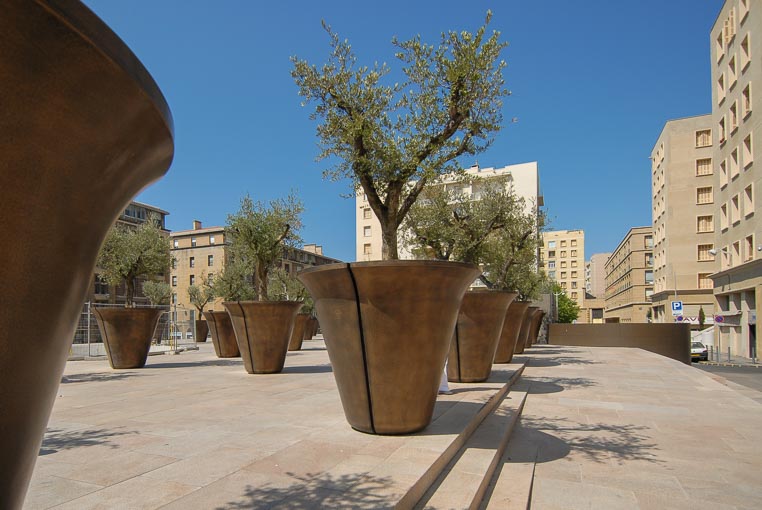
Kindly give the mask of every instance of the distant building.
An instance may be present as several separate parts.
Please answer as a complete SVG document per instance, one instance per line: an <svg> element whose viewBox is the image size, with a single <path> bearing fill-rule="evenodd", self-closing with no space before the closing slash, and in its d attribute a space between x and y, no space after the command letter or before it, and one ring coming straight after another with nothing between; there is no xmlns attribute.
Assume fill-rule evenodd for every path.
<svg viewBox="0 0 762 510"><path fill-rule="evenodd" d="M714 243L719 260L718 272L711 276L718 314L724 318L715 329L715 343L724 351L729 347L734 354L749 357L757 356L756 318L762 310L762 225L760 221L760 201L756 201L756 193L762 185L762 155L758 152L762 141L762 74L762 3L758 0L726 0L710 32L712 100L712 124L717 136L712 155L715 169L713 181L716 225Z"/></svg>
<svg viewBox="0 0 762 510"><path fill-rule="evenodd" d="M588 294L595 298L599 298L604 299L606 288L605 278L606 274L605 269L605 264L612 253L601 253L591 255L589 260L585 263L585 289Z"/></svg>
<svg viewBox="0 0 762 510"><path fill-rule="evenodd" d="M516 196L524 198L527 213L537 213L538 207L543 206L543 198L540 191L538 166L536 162L520 164L512 165L501 168L481 168L477 165L465 170L466 175L477 176L485 179L504 176L508 179L507 185L513 188ZM362 261L382 260L382 240L380 223L371 208L363 192L359 191L356 196L356 260ZM400 258L412 258L410 251L401 241L399 247ZM470 195L478 195L478 190L470 186L465 186L463 192ZM454 178L444 178L443 183L453 182Z"/></svg>
<svg viewBox="0 0 762 510"><path fill-rule="evenodd" d="M631 228L609 258L606 264L606 292L604 316L605 322L640 323L648 322L648 317L650 309L650 296L653 292L653 284L654 278L653 267L646 262L653 257L653 230L651 226Z"/></svg>
<svg viewBox="0 0 762 510"><path fill-rule="evenodd" d="M585 285L585 269L584 230L560 230L542 232L542 246L540 252L540 265L549 278L557 282L570 298L582 308L584 307Z"/></svg>
<svg viewBox="0 0 762 510"><path fill-rule="evenodd" d="M195 308L190 302L188 294L188 286L201 284L208 275L214 276L224 270L227 259L228 245L224 227L203 227L201 221L194 220L192 229L172 232L170 236L172 240L172 254L174 259L171 276L173 314L177 313L176 320L183 321L200 319ZM340 262L339 260L324 256L322 246L309 244L302 249L284 247L281 267L294 275L306 267ZM223 311L222 298L217 298L206 307L204 311Z"/></svg>
<svg viewBox="0 0 762 510"><path fill-rule="evenodd" d="M714 302L710 275L717 271L718 265L715 256L715 218L713 147L711 114L667 121L651 152L652 170L652 215L655 247L652 255L647 255L646 266L654 268L654 292L651 297L653 322L661 323L676 321L672 313L671 301L683 302L683 315L679 318L699 327L699 310L703 309L709 325L713 323Z"/></svg>

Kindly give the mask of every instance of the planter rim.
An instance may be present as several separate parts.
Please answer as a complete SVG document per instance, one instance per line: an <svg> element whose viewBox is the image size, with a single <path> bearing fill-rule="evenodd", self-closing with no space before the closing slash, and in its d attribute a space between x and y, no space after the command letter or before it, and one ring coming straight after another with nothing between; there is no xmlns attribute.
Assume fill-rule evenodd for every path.
<svg viewBox="0 0 762 510"><path fill-rule="evenodd" d="M269 301L246 300L237 301L222 301L223 306L227 304L255 304L253 303L262 304L268 304L299 303L303 303L303 301L291 300Z"/></svg>
<svg viewBox="0 0 762 510"><path fill-rule="evenodd" d="M508 290L494 289L485 289L480 288L476 289L467 290L466 294L496 294L500 293L509 294L517 294L517 292Z"/></svg>
<svg viewBox="0 0 762 510"><path fill-rule="evenodd" d="M476 265L462 262L434 260L383 260L379 261L373 261L325 264L304 269L299 272L300 275L310 273L340 269L349 267L354 268L389 267L400 267L435 266L448 267L458 266L461 267L478 269L481 275L481 271Z"/></svg>

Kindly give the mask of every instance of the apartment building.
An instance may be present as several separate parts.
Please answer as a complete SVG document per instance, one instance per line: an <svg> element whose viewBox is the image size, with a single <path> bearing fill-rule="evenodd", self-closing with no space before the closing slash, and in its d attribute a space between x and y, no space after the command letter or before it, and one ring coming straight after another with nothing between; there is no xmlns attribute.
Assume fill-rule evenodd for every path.
<svg viewBox="0 0 762 510"><path fill-rule="evenodd" d="M678 319L699 328L699 313L702 308L707 319L704 324L713 324L714 301L710 276L717 271L714 212L716 208L715 199L712 116L708 114L688 118L671 120L666 123L651 152L652 172L652 218L654 241L653 255L645 264L654 270L653 293L651 300L653 322L673 322L677 319L672 314L671 301L683 302L683 315Z"/></svg>
<svg viewBox="0 0 762 510"><path fill-rule="evenodd" d="M136 227L150 219L157 222L162 230L169 234L165 226L165 220L168 212L154 206L138 202L132 201L117 219L116 224ZM101 278L99 268L96 267L93 276L88 294L84 302L89 302L93 305L106 303L115 304L124 304L126 300L126 289L124 285L110 286ZM142 294L142 282L147 279L141 276L136 283L134 301L136 305L148 304L148 299ZM165 278L169 275L156 275Z"/></svg>
<svg viewBox="0 0 762 510"><path fill-rule="evenodd" d="M601 253L591 255L590 259L585 264L585 289L588 294L596 298L604 299L606 290L605 275L606 277L605 264L612 253Z"/></svg>
<svg viewBox="0 0 762 510"><path fill-rule="evenodd" d="M756 355L756 318L762 307L762 233L758 219L760 214L755 194L760 189L762 172L758 147L762 136L762 105L760 101L762 88L762 0L726 0L710 32L712 100L712 124L717 138L713 150L714 174L714 200L716 205L714 246L719 260L718 272L711 275L717 312L723 319L715 328L715 342L723 351L728 347L737 355L752 357Z"/></svg>
<svg viewBox="0 0 762 510"><path fill-rule="evenodd" d="M605 322L640 323L648 322L648 317L650 310L650 297L653 292L654 274L652 263L654 245L653 230L651 226L631 228L606 262L606 292L604 316Z"/></svg>
<svg viewBox="0 0 762 510"><path fill-rule="evenodd" d="M501 168L481 168L477 165L471 167L465 171L466 175L477 176L485 179L503 176L507 178L507 186L511 186L518 197L524 198L525 202L526 212L536 213L538 207L543 206L543 198L540 192L539 174L537 162L522 163ZM356 260L362 261L382 260L382 240L380 223L373 212L364 194L361 189L356 196ZM400 242L399 250L400 258L407 259L413 258L411 252ZM478 190L470 186L465 186L462 191L469 195L478 195ZM453 182L453 178L444 178L443 183Z"/></svg>
<svg viewBox="0 0 762 510"><path fill-rule="evenodd" d="M172 232L169 236L172 240L172 254L174 259L170 277L170 283L172 287L172 305L176 320L195 320L197 313L188 296L188 286L201 284L208 275L212 278L224 269L227 258L227 246L224 226L203 227L202 222L194 219L192 229ZM322 246L309 243L301 249L284 247L281 267L294 275L306 267L340 262L339 260L324 256ZM205 311L223 311L222 298L217 298L206 307Z"/></svg>
<svg viewBox="0 0 762 510"><path fill-rule="evenodd" d="M584 307L585 287L585 268L584 235L584 230L560 230L542 232L542 246L540 252L540 263L541 267L549 277L557 282L570 298L582 308Z"/></svg>

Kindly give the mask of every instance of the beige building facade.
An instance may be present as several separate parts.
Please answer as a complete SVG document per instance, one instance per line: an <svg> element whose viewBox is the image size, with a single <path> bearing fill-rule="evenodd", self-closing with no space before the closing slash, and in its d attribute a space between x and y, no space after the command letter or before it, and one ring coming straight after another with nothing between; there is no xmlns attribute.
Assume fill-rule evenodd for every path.
<svg viewBox="0 0 762 510"><path fill-rule="evenodd" d="M759 148L762 135L762 57L762 0L726 0L710 32L712 100L712 121L717 141L713 149L716 214L715 245L719 263L718 272L711 275L718 316L722 316L722 321L716 324L715 343L723 352L729 347L734 355L756 357L756 317L762 309L762 230L759 223L760 207L755 195L762 184Z"/></svg>
<svg viewBox="0 0 762 510"><path fill-rule="evenodd" d="M591 255L589 260L585 263L585 287L587 294L597 298L605 299L606 283L606 271L605 266L608 259L612 253L600 253Z"/></svg>
<svg viewBox="0 0 762 510"><path fill-rule="evenodd" d="M465 170L466 175L477 176L485 179L503 176L507 178L507 186L512 187L516 195L525 201L526 212L536 213L538 207L543 205L543 198L540 192L539 174L537 162L522 163L501 168L481 168L477 165ZM363 261L382 260L382 240L380 223L371 208L364 193L360 190L356 196L356 261ZM400 238L399 253L401 259L411 259L412 255ZM478 190L469 186L462 189L465 193L471 195L478 194ZM443 179L445 185L453 179Z"/></svg>
<svg viewBox="0 0 762 510"><path fill-rule="evenodd" d="M542 232L542 246L540 250L540 266L551 279L557 282L570 298L582 308L584 307L585 287L585 267L584 230L560 230Z"/></svg>
<svg viewBox="0 0 762 510"><path fill-rule="evenodd" d="M653 270L652 320L658 323L681 321L691 323L695 330L699 328L699 315L702 308L706 318L704 325L713 325L714 304L711 275L718 270L715 243L715 200L712 115L703 115L688 118L671 120L666 123L651 152L652 170L652 215L654 242L653 256L647 262ZM673 315L672 302L682 302L682 315Z"/></svg>
<svg viewBox="0 0 762 510"><path fill-rule="evenodd" d="M647 323L651 303L650 297L653 292L653 280L654 276L653 267L647 262L653 259L654 240L652 226L632 227L609 258L606 264L606 293L604 315L605 322L639 323Z"/></svg>

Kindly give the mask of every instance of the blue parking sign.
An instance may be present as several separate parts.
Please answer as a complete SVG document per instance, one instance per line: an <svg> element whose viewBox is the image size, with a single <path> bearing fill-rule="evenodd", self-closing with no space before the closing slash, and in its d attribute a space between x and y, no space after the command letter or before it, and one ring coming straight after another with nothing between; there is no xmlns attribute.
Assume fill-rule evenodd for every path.
<svg viewBox="0 0 762 510"><path fill-rule="evenodd" d="M672 314L674 316L682 316L683 314L683 302L681 301L673 301L671 302Z"/></svg>

